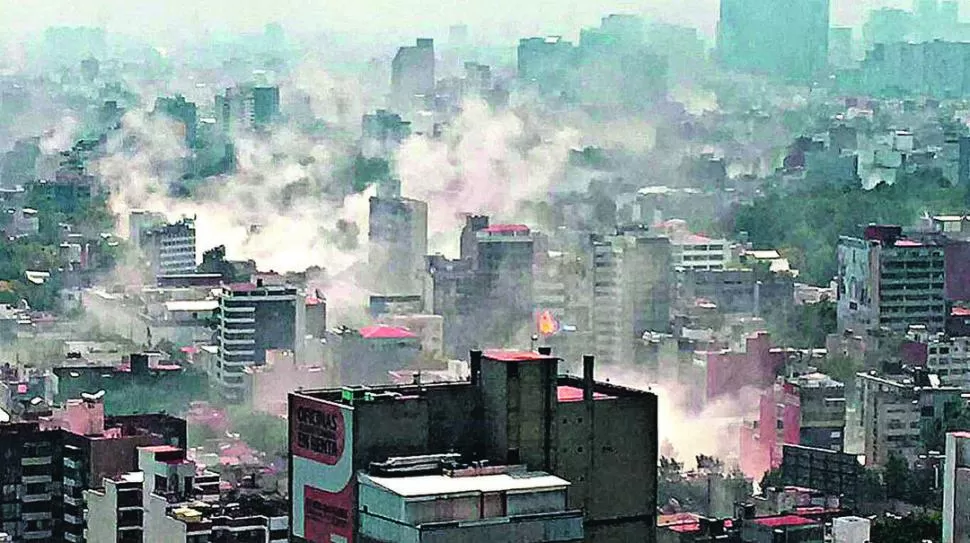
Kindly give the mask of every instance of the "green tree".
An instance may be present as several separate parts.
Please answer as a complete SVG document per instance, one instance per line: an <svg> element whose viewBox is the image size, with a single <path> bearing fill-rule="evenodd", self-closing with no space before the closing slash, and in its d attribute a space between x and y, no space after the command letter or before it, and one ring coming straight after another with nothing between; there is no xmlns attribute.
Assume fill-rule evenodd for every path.
<svg viewBox="0 0 970 543"><path fill-rule="evenodd" d="M887 514L874 519L871 530L871 541L881 543L916 543L924 541L931 541L935 543L941 541L942 527L942 518L939 512L931 513L914 513L901 518Z"/></svg>
<svg viewBox="0 0 970 543"><path fill-rule="evenodd" d="M258 451L273 455L285 455L288 448L288 428L284 419L267 413L255 412L243 407L237 407L229 410L230 427L232 431L239 434L240 438L251 447Z"/></svg>

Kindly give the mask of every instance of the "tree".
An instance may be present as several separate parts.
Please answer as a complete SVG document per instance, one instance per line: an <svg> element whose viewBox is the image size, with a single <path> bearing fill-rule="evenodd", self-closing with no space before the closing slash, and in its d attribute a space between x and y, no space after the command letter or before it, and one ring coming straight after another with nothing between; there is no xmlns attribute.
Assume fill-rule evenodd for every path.
<svg viewBox="0 0 970 543"><path fill-rule="evenodd" d="M883 479L885 486L887 497L891 499L906 500L909 492L910 470L906 460L894 453L891 453L886 463L883 474Z"/></svg>
<svg viewBox="0 0 970 543"><path fill-rule="evenodd" d="M921 440L927 451L943 451L945 446L945 434L950 432L970 430L970 410L960 402L952 401L945 404L943 417L935 419L921 429Z"/></svg>
<svg viewBox="0 0 970 543"><path fill-rule="evenodd" d="M873 520L871 534L872 542L887 543L914 543L924 541L940 542L942 530L942 518L939 512L931 513L914 513L901 518L887 514Z"/></svg>
<svg viewBox="0 0 970 543"><path fill-rule="evenodd" d="M254 412L246 408L239 407L230 410L229 414L230 426L233 432L238 433L241 439L254 449L258 451L273 455L285 455L288 448L288 428L284 419L267 413L259 412Z"/></svg>
<svg viewBox="0 0 970 543"><path fill-rule="evenodd" d="M760 482L760 487L763 491L767 488L776 488L784 486L784 481L781 469L779 468L775 468L765 473Z"/></svg>

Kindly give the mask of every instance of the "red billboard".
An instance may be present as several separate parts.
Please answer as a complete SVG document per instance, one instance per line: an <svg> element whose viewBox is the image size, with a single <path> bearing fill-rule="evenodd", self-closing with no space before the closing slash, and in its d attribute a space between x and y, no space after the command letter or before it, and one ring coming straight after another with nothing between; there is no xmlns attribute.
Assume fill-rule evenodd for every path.
<svg viewBox="0 0 970 543"><path fill-rule="evenodd" d="M293 534L311 543L353 543L356 519L355 502L355 480L353 474L353 407L294 394L291 398L289 417L290 427L290 450L292 454L291 493L292 502L291 523Z"/></svg>

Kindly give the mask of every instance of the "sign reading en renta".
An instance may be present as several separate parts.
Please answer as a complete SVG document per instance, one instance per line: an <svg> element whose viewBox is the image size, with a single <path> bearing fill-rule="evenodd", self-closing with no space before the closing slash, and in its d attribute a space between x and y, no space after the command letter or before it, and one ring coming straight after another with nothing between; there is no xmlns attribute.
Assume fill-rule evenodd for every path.
<svg viewBox="0 0 970 543"><path fill-rule="evenodd" d="M290 422L291 427L290 436L292 453L328 465L336 465L344 453L345 441L345 426L342 411L339 406L315 402L298 398L294 402L294 412Z"/></svg>

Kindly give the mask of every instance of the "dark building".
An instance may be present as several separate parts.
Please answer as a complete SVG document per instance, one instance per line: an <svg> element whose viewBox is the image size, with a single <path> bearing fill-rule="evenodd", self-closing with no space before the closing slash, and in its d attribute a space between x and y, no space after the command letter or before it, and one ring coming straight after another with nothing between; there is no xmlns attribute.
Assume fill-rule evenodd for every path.
<svg viewBox="0 0 970 543"><path fill-rule="evenodd" d="M488 461L488 465L524 465L530 470L546 471L568 481L567 507L584 511L586 541L655 541L657 440L657 398L652 393L594 381L593 357L584 358L584 377L557 376L559 360L550 354L501 350L471 353L471 382L381 387L347 387L340 389L294 392L289 395L291 540L299 542L359 541L358 494L354 474L388 458L455 452L472 461Z"/></svg>
<svg viewBox="0 0 970 543"><path fill-rule="evenodd" d="M775 76L802 82L809 82L826 72L828 61L828 44L830 11L829 0L721 0L717 36L716 54L721 64L730 69Z"/></svg>
<svg viewBox="0 0 970 543"><path fill-rule="evenodd" d="M819 448L785 444L783 448L783 456L781 468L783 484L815 489L833 495L842 496L842 502L847 508L859 504L862 479L864 469L855 455Z"/></svg>
<svg viewBox="0 0 970 543"><path fill-rule="evenodd" d="M415 46L407 46L399 48L392 62L392 73L391 82L392 102L396 108L402 111L409 111L412 106L423 102L428 103L433 99L435 87L435 57L433 40L428 38L417 38Z"/></svg>
<svg viewBox="0 0 970 543"><path fill-rule="evenodd" d="M187 145L192 146L196 142L197 120L197 108L195 103L186 101L183 95L177 95L174 97L161 97L156 99L154 110L155 114L162 114L182 124L184 128L184 140Z"/></svg>
<svg viewBox="0 0 970 543"><path fill-rule="evenodd" d="M296 302L298 297L296 288L284 285L265 284L261 278L254 283L238 283L223 285L218 312L219 326L218 340L219 358L214 369L215 375L209 375L219 387L221 395L231 400L240 400L243 386L243 372L247 367L264 364L266 360L266 351L272 349L295 350L297 338L296 321Z"/></svg>
<svg viewBox="0 0 970 543"><path fill-rule="evenodd" d="M0 424L0 522L0 530L12 536L14 541L66 541L74 543L84 541L85 509L83 491L100 485L104 477L111 477L137 469L137 448L142 446L165 445L186 446L186 429L184 420L166 415L140 415L105 417L101 397L89 395L80 400L72 400L49 421Z"/></svg>
<svg viewBox="0 0 970 543"><path fill-rule="evenodd" d="M279 119L280 115L280 90L278 86L273 86L269 87L252 87L252 119L254 128L263 128L273 123Z"/></svg>
<svg viewBox="0 0 970 543"><path fill-rule="evenodd" d="M487 216L468 216L461 235L461 260L449 260L439 255L427 257L428 271L431 279L430 306L433 313L444 317L445 323L444 337L445 351L450 356L459 356L473 347L506 345L516 340L527 341L535 329L533 316L534 258L534 235L527 226L514 224L490 225Z"/></svg>
<svg viewBox="0 0 970 543"><path fill-rule="evenodd" d="M778 273L757 269L729 269L727 270L685 270L679 273L679 292L681 299L689 302L701 298L715 303L720 311L726 313L744 313L760 315L768 311L790 311L794 303L794 277L787 273Z"/></svg>
<svg viewBox="0 0 970 543"><path fill-rule="evenodd" d="M375 196L370 198L369 229L369 249L368 262L375 281L386 294L419 294L423 291L424 277L424 258L427 252L427 231L428 207L425 202L408 198Z"/></svg>

